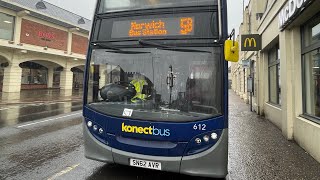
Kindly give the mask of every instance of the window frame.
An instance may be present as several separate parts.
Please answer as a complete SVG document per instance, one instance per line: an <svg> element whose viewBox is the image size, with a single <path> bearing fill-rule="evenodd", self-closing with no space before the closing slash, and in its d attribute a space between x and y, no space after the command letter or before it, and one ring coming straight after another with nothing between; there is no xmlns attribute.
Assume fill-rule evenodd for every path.
<svg viewBox="0 0 320 180"><path fill-rule="evenodd" d="M0 12L0 14L1 14L12 17L13 18L12 25L12 30L11 39L4 39L0 37L0 41L1 40L13 41L15 37L14 38L15 34L15 29L16 17L12 15L2 12Z"/></svg>
<svg viewBox="0 0 320 180"><path fill-rule="evenodd" d="M250 72L253 83L252 90L252 95L253 97L257 97L256 86L256 78L255 80L256 76L256 61L252 60L254 61L251 61L251 65Z"/></svg>
<svg viewBox="0 0 320 180"><path fill-rule="evenodd" d="M271 48L268 52L268 91L269 89L268 94L269 95L268 102L269 103L276 106L281 107L281 99L280 101L281 96L281 92L279 83L281 79L280 76L279 66L281 69L280 64L280 50L279 43L276 44L276 45ZM276 68L276 84L277 102L275 102L271 101L271 94L270 96L271 90L271 86L270 73L270 69L275 66ZM274 52L271 51L275 51L276 55L276 60L270 62L270 54Z"/></svg>

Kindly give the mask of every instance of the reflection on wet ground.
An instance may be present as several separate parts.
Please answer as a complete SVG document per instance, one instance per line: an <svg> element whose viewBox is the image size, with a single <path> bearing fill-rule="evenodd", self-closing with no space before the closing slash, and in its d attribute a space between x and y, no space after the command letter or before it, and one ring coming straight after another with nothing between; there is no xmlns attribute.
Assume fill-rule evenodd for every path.
<svg viewBox="0 0 320 180"><path fill-rule="evenodd" d="M49 117L72 112L77 111L82 109L82 103L83 102L80 101L76 102L65 102L50 104L26 105L19 106L21 105L12 106L5 108L0 108L0 128L7 126L12 126L21 123L32 121Z"/></svg>
<svg viewBox="0 0 320 180"><path fill-rule="evenodd" d="M5 106L11 104L23 104L39 102L50 102L69 101L82 100L83 91L81 90L70 90L50 89L46 89L42 90L22 90L21 92L15 93L9 93L1 92L0 95L0 104L1 106Z"/></svg>
<svg viewBox="0 0 320 180"><path fill-rule="evenodd" d="M4 92L0 93L0 128L7 126L12 126L17 124L40 119L71 112L76 111L81 109L83 92L82 90L71 90L49 89L45 89L41 90L23 90L18 93L6 93Z"/></svg>

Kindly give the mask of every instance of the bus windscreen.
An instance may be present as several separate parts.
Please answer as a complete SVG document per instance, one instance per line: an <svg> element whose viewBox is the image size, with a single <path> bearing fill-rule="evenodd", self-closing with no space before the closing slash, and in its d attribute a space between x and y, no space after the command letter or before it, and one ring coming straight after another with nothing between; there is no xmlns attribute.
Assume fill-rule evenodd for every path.
<svg viewBox="0 0 320 180"><path fill-rule="evenodd" d="M167 18L145 19L135 20L117 21L113 22L112 34L111 37L114 38L140 37L161 36L179 36L194 35L194 17L176 17L172 18Z"/></svg>

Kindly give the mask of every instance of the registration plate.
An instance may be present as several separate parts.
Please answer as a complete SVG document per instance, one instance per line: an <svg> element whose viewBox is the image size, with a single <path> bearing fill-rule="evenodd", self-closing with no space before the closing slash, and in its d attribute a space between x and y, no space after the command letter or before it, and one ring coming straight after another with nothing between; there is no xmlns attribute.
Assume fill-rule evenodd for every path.
<svg viewBox="0 0 320 180"><path fill-rule="evenodd" d="M161 163L159 162L150 161L142 160L134 159L130 159L130 166L132 166L144 168L150 169L161 170Z"/></svg>

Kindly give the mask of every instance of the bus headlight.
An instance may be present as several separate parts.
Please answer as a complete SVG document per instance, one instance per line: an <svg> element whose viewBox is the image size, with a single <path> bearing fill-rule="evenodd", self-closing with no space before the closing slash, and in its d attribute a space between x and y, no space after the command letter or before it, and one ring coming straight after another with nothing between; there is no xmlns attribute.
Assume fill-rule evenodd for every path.
<svg viewBox="0 0 320 180"><path fill-rule="evenodd" d="M105 124L101 125L97 122L93 121L95 120L87 119L86 117L84 125L88 127L85 127L89 130L90 134L94 136L94 138L95 138L99 141L103 143L107 143L106 138L106 128Z"/></svg>
<svg viewBox="0 0 320 180"><path fill-rule="evenodd" d="M201 144L201 139L200 138L196 138L195 141L197 144Z"/></svg>
<svg viewBox="0 0 320 180"><path fill-rule="evenodd" d="M215 140L219 137L218 136L216 133L212 133L211 136L212 139Z"/></svg>
<svg viewBox="0 0 320 180"><path fill-rule="evenodd" d="M89 128L92 127L92 123L93 122L89 121L88 120L87 125Z"/></svg>
<svg viewBox="0 0 320 180"><path fill-rule="evenodd" d="M104 132L102 128L100 128L99 131L100 134L104 134L102 133Z"/></svg>
<svg viewBox="0 0 320 180"><path fill-rule="evenodd" d="M204 141L207 142L209 141L209 136L207 135L206 134L203 138Z"/></svg>
<svg viewBox="0 0 320 180"><path fill-rule="evenodd" d="M189 142L185 152L184 155L188 156L189 155L193 155L199 153L200 153L209 149L217 143L220 138L221 134L222 134L223 130L216 130L214 131L208 132L200 134L199 134L196 136Z"/></svg>
<svg viewBox="0 0 320 180"><path fill-rule="evenodd" d="M94 131L97 131L98 128L97 125L94 125L93 128Z"/></svg>

